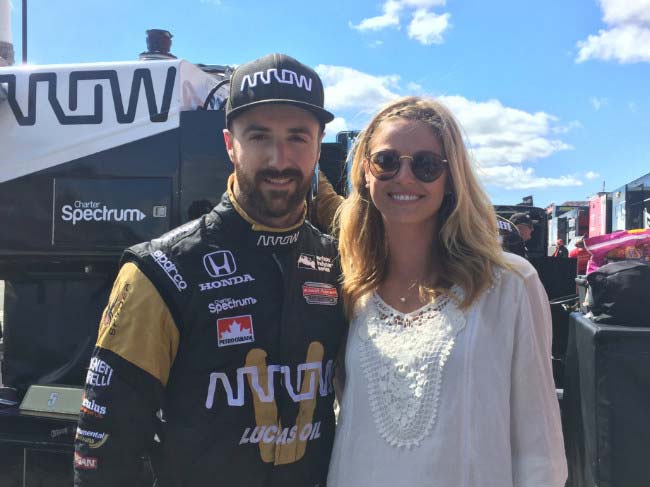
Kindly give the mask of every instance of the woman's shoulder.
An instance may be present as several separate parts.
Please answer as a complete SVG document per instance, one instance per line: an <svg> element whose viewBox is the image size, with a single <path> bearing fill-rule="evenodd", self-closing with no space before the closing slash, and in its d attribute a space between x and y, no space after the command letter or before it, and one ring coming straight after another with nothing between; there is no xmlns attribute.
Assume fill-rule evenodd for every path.
<svg viewBox="0 0 650 487"><path fill-rule="evenodd" d="M535 268L527 259L515 254L507 252L503 252L503 259L506 265L505 267L500 266L500 271L508 275L517 276L525 280L531 277L537 276L537 272Z"/></svg>
<svg viewBox="0 0 650 487"><path fill-rule="evenodd" d="M497 266L495 273L495 281L492 287L498 289L500 294L509 291L518 294L525 288L527 288L537 280L539 279L538 274L535 268L529 261L522 257L508 252L503 252L503 264Z"/></svg>

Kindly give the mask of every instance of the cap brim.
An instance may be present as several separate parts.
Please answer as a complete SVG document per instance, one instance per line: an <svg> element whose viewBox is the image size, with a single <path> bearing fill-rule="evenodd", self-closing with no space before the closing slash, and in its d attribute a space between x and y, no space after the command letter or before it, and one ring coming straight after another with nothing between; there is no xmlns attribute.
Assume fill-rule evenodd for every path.
<svg viewBox="0 0 650 487"><path fill-rule="evenodd" d="M250 103L233 109L226 113L226 123L229 123L236 116L242 113L248 109L267 104L289 104L306 110L312 113L320 123L324 125L330 122L334 119L334 115L328 111L316 105L294 100L278 99L266 99Z"/></svg>

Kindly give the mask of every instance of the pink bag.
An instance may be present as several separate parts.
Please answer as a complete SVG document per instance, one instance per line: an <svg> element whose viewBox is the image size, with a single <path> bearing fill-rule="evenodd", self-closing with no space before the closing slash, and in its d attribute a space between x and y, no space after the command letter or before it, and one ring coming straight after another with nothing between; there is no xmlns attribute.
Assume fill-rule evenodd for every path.
<svg viewBox="0 0 650 487"><path fill-rule="evenodd" d="M608 234L588 238L584 240L585 247L591 255L587 269L587 274L591 273L607 263L624 260L630 260L650 264L650 229L640 229L638 230L623 230Z"/></svg>

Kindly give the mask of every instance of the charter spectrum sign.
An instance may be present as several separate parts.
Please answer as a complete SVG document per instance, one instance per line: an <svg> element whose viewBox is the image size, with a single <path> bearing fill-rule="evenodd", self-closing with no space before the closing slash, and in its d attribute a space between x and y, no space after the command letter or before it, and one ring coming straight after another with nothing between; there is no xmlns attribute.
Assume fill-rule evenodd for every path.
<svg viewBox="0 0 650 487"><path fill-rule="evenodd" d="M140 222L146 218L145 213L138 209L131 208L127 209L122 209L110 208L100 202L92 201L81 201L77 200L72 204L62 206L62 215L61 217L63 221L71 221L74 226L79 222Z"/></svg>

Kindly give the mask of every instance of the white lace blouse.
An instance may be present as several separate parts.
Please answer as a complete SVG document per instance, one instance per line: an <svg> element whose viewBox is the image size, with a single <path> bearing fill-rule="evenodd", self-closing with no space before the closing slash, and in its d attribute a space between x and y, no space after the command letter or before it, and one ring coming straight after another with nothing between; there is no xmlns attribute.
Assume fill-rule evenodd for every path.
<svg viewBox="0 0 650 487"><path fill-rule="evenodd" d="M350 327L346 353L346 382L327 485L333 487L562 487L567 475L559 412L551 370L551 318L547 297L534 269L527 261L511 254L506 256L522 275L499 270L493 286L466 311L460 311L453 299L443 298L412 313L404 314L393 309L373 293L358 306ZM463 293L459 288L451 288L458 297Z"/></svg>

